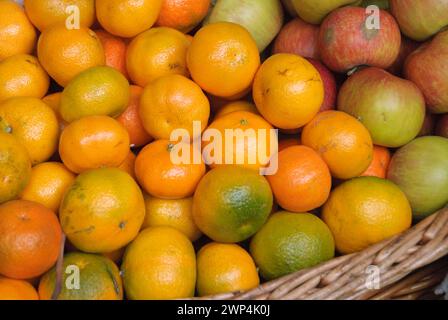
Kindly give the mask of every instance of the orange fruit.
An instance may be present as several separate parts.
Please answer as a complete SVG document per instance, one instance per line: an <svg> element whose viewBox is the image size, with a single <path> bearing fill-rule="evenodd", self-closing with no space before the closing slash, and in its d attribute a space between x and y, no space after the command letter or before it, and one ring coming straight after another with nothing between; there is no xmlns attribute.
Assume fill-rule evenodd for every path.
<svg viewBox="0 0 448 320"><path fill-rule="evenodd" d="M62 132L64 128L69 124L63 120L60 114L60 107L62 92L55 92L57 93L50 94L41 99L43 100L42 101L52 108L58 120L59 124L59 129L60 133Z"/></svg>
<svg viewBox="0 0 448 320"><path fill-rule="evenodd" d="M28 279L39 276L45 272L53 266L57 259L61 243L62 234L60 225L54 212L40 204L28 201L20 200L13 200L0 205L0 274L10 278L19 279Z"/></svg>
<svg viewBox="0 0 448 320"><path fill-rule="evenodd" d="M210 105L207 98L199 86L189 79L179 75L168 75L155 80L147 85L142 94L140 102L140 117L144 127L151 136L157 139L169 139L174 130L179 129L183 129L187 131L190 138L196 138L207 126L210 114ZM193 131L195 121L200 123L200 132Z"/></svg>
<svg viewBox="0 0 448 320"><path fill-rule="evenodd" d="M99 255L76 252L65 254L63 261L62 285L61 290L57 298L59 300L123 300L123 289L118 267L109 259ZM41 278L38 289L41 300L51 300L56 284L56 270L53 268ZM79 271L79 282L72 280L74 273L74 267L77 267ZM74 288L67 287L68 284L75 286ZM79 284L79 288L76 288L75 284Z"/></svg>
<svg viewBox="0 0 448 320"><path fill-rule="evenodd" d="M273 205L273 197L268 181L256 171L238 167L229 166L214 169L208 172L199 184L194 195L193 210L193 217L196 224L203 233L213 240L218 242L231 243L239 242L247 239L257 232L266 221L271 212Z"/></svg>
<svg viewBox="0 0 448 320"><path fill-rule="evenodd" d="M250 245L250 251L260 271L261 276L267 280L275 279L302 269L312 267L333 258L335 253L334 239L327 225L317 217L308 213L292 213L284 211L273 214L268 221L252 239Z"/></svg>
<svg viewBox="0 0 448 320"><path fill-rule="evenodd" d="M75 179L75 175L66 168L62 163L56 162L45 162L37 165L32 168L30 180L20 197L21 199L36 202L41 204L53 211L57 212L65 192Z"/></svg>
<svg viewBox="0 0 448 320"><path fill-rule="evenodd" d="M145 196L146 216L143 224L143 228L164 226L176 229L185 235L192 241L196 241L202 234L195 224L192 216L193 198L175 199L161 199L146 195Z"/></svg>
<svg viewBox="0 0 448 320"><path fill-rule="evenodd" d="M167 140L158 140L149 144L138 154L135 165L135 171L137 179L144 190L151 195L158 198L169 199L181 199L191 196L194 192L197 185L205 173L205 166L203 162L197 163L193 161L188 161L191 163L183 163L175 164L172 160L171 152L175 152L175 145ZM188 144L178 144L179 148L183 148L190 151L190 156L193 157L193 146Z"/></svg>
<svg viewBox="0 0 448 320"><path fill-rule="evenodd" d="M278 146L278 150L279 152L285 150L285 149L293 146L297 146L301 144L301 140L300 137L292 137L290 138L283 138L279 139Z"/></svg>
<svg viewBox="0 0 448 320"><path fill-rule="evenodd" d="M211 1L209 0L163 0L162 7L155 25L173 28L183 32L187 33L194 29L206 16L209 10Z"/></svg>
<svg viewBox="0 0 448 320"><path fill-rule="evenodd" d="M57 149L57 145L59 137L59 125L58 120L53 110L41 100L36 98L22 97L17 97L3 101L0 105L0 127L14 135L24 146L27 150L33 165L46 161L54 154Z"/></svg>
<svg viewBox="0 0 448 320"><path fill-rule="evenodd" d="M136 179L134 170L136 158L136 156L133 152L129 152L128 155L122 164L119 166L117 168L129 174L132 178Z"/></svg>
<svg viewBox="0 0 448 320"><path fill-rule="evenodd" d="M40 300L36 290L34 288L29 282L23 280L19 280L4 278L0 278L0 300Z"/></svg>
<svg viewBox="0 0 448 320"><path fill-rule="evenodd" d="M96 253L112 252L125 246L136 237L141 227L145 213L144 199L141 190L131 176L116 168L103 168L88 171L79 175L65 194L61 204L59 213L62 229L72 244L77 248L85 252Z"/></svg>
<svg viewBox="0 0 448 320"><path fill-rule="evenodd" d="M39 38L37 51L39 60L44 68L53 79L60 85L64 87L79 73L89 68L105 64L105 54L101 42L93 31L85 27L71 30L67 29L64 24L57 24L43 31Z"/></svg>
<svg viewBox="0 0 448 320"><path fill-rule="evenodd" d="M105 116L89 116L73 122L65 128L61 135L59 145L59 153L63 162L69 170L76 173L80 173L87 170L103 167L118 167L124 162L130 151L129 142L129 136L125 128L119 122L112 118Z"/></svg>
<svg viewBox="0 0 448 320"><path fill-rule="evenodd" d="M125 127L129 134L131 147L139 147L147 144L153 140L153 139L145 130L140 117L140 100L143 90L141 87L132 85L130 88L130 99L127 107L125 111L116 119Z"/></svg>
<svg viewBox="0 0 448 320"><path fill-rule="evenodd" d="M192 297L195 291L196 277L196 260L194 248L186 236L176 229L168 227L152 227L142 231L134 241L130 244L126 250L121 268L124 285L127 297L132 300L155 300L183 298Z"/></svg>
<svg viewBox="0 0 448 320"><path fill-rule="evenodd" d="M364 249L371 245L403 232L411 226L412 218L412 211L409 203L404 193L391 181L374 177L359 177L343 183L332 192L328 201L323 208L322 217L331 230L335 238L336 247L340 253L345 254L356 252Z"/></svg>
<svg viewBox="0 0 448 320"><path fill-rule="evenodd" d="M57 115L58 119L63 120L61 119L60 118L60 105L62 92L57 92L48 95L42 98L42 101L52 108L56 115Z"/></svg>
<svg viewBox="0 0 448 320"><path fill-rule="evenodd" d="M257 170L264 167L269 163L271 155L278 151L274 148L277 137L272 139L271 134L272 126L260 116L250 112L244 111L237 111L220 117L210 124L206 131L217 130L220 134L221 139L214 141L216 137L209 143L205 142L203 148L203 156L206 163L213 168L221 166L236 165L253 170ZM208 149L213 146L212 152ZM228 130L232 130L230 135Z"/></svg>
<svg viewBox="0 0 448 320"><path fill-rule="evenodd" d="M104 50L105 56L105 62L106 66L112 67L119 71L128 79L128 76L126 66L126 57L127 45L124 39L113 35L103 30L96 30L95 32L97 36L101 42Z"/></svg>
<svg viewBox="0 0 448 320"><path fill-rule="evenodd" d="M67 122L71 122L87 116L98 115L107 115L113 117L119 116L126 108L129 102L130 96L130 89L128 80L118 71L113 68L105 66L98 66L87 69L75 76L62 92L60 108L61 117Z"/></svg>
<svg viewBox="0 0 448 320"><path fill-rule="evenodd" d="M18 54L27 54L32 52L36 43L37 36L34 27L28 19L22 7L12 1L6 0L0 0L0 61L8 57Z"/></svg>
<svg viewBox="0 0 448 320"><path fill-rule="evenodd" d="M148 29L154 24L161 9L162 4L162 0L142 0L138 1L130 0L96 0L96 11L98 20L103 28L110 33L114 35L127 38L131 38Z"/></svg>
<svg viewBox="0 0 448 320"><path fill-rule="evenodd" d="M107 253L101 253L101 255L111 260L116 263L122 262L121 261L125 251L126 247L124 247L117 250Z"/></svg>
<svg viewBox="0 0 448 320"><path fill-rule="evenodd" d="M215 295L216 294L241 291L246 291L254 288L258 286L260 281L254 261L247 251L235 244L210 243L202 247L198 253L197 260L197 288L199 296Z"/></svg>
<svg viewBox="0 0 448 320"><path fill-rule="evenodd" d="M256 75L253 86L253 98L258 109L265 119L275 126L282 129L294 129L302 127L312 120L319 111L324 98L324 88L322 80L319 73L315 67L305 59L299 56L291 54L276 54L267 59L261 66Z"/></svg>
<svg viewBox="0 0 448 320"><path fill-rule="evenodd" d="M196 33L187 55L187 62L188 68L194 81L206 91L218 97L231 97L241 93L248 89L251 85L260 63L260 58L257 46L254 40L248 31L243 27L233 23L223 22L206 25Z"/></svg>
<svg viewBox="0 0 448 320"><path fill-rule="evenodd" d="M373 151L373 159L370 165L367 169L361 176L374 176L380 178L386 178L387 172L388 167L391 160L391 154L388 148L375 145Z"/></svg>
<svg viewBox="0 0 448 320"><path fill-rule="evenodd" d="M79 18L79 25L85 27L89 27L94 23L95 17L95 7L94 0L41 0L37 1L33 0L25 0L23 1L26 13L33 24L41 31L42 31L55 24L59 24L66 23L70 26L74 25L74 18L75 16ZM76 13L70 6L75 6L79 9ZM79 17L77 15L79 11Z"/></svg>
<svg viewBox="0 0 448 320"><path fill-rule="evenodd" d="M333 177L340 179L349 179L360 175L366 170L372 161L373 155L373 145L371 137L367 129L355 118L345 113L338 111L327 111L318 114L303 130L302 135L302 143L318 152L329 167Z"/></svg>
<svg viewBox="0 0 448 320"><path fill-rule="evenodd" d="M226 104L218 109L215 115L215 120L228 114L231 113L239 111L244 111L253 113L259 115L258 111L256 107L253 103L247 101L241 100L232 102Z"/></svg>
<svg viewBox="0 0 448 320"><path fill-rule="evenodd" d="M0 102L9 98L24 96L29 97L42 98L47 93L49 86L49 78L45 71L41 66L36 57L25 54L19 54L7 58L0 62Z"/></svg>
<svg viewBox="0 0 448 320"><path fill-rule="evenodd" d="M0 204L10 200L16 199L27 185L31 175L31 161L25 147L21 144L17 138L0 130L0 176L2 177L0 180Z"/></svg>
<svg viewBox="0 0 448 320"><path fill-rule="evenodd" d="M330 194L332 183L331 175L327 165L317 153L311 148L304 146L293 146L281 151L278 155L278 170L275 175L267 176L276 200L281 207L289 211L296 212L307 212L322 206L326 201Z"/></svg>
<svg viewBox="0 0 448 320"><path fill-rule="evenodd" d="M144 87L152 81L165 75L176 74L188 76L188 72L186 64L186 59L187 51L191 43L181 32L170 28L161 27L159 28L153 28L142 33L133 39L129 45L127 52L126 61L127 68L130 77L135 84Z"/></svg>

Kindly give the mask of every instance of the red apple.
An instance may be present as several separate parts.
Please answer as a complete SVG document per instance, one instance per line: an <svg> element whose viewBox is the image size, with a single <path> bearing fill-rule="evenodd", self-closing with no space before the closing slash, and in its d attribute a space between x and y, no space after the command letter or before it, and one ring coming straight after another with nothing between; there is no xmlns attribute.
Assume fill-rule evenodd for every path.
<svg viewBox="0 0 448 320"><path fill-rule="evenodd" d="M338 100L338 109L352 115L361 121L369 131L372 137L374 144L382 146L395 148L407 144L417 136L423 124L425 115L425 105L424 98L417 86L410 81L399 78L379 68L372 67L361 70L350 76L340 89Z"/></svg>
<svg viewBox="0 0 448 320"><path fill-rule="evenodd" d="M436 130L436 135L448 138L448 114L444 114L446 115L441 116L437 123Z"/></svg>
<svg viewBox="0 0 448 320"><path fill-rule="evenodd" d="M448 25L448 0L390 0L391 13L394 15L403 33L413 40L422 41L427 39L439 32L443 28Z"/></svg>
<svg viewBox="0 0 448 320"><path fill-rule="evenodd" d="M414 41L409 39L409 38L403 36L402 39L399 56L397 58L391 67L388 68L388 71L398 76L401 76L403 72L404 64L408 56L420 46L420 43Z"/></svg>
<svg viewBox="0 0 448 320"><path fill-rule="evenodd" d="M432 40L422 45L407 58L404 72L406 77L417 85L424 94L428 108L434 113L448 113L448 30L440 33Z"/></svg>
<svg viewBox="0 0 448 320"><path fill-rule="evenodd" d="M325 95L324 97L324 101L321 107L320 112L335 109L336 105L337 91L336 79L332 72L320 62L316 60L312 59L307 59L319 72L323 82Z"/></svg>
<svg viewBox="0 0 448 320"><path fill-rule="evenodd" d="M273 52L274 54L281 53L287 53L296 54L306 58L311 58L318 59L318 52L317 43L319 32L319 27L308 23L299 18L296 18L285 25L281 30L274 43Z"/></svg>
<svg viewBox="0 0 448 320"><path fill-rule="evenodd" d="M369 23L374 19L365 9L360 7L343 7L332 12L324 21L320 28L319 39L318 43L320 56L325 64L334 71L339 72L346 72L356 67L364 65L377 67L385 69L391 66L398 56L400 50L401 40L401 36L399 28L393 17L386 11L380 9L379 16L379 28L376 28Z"/></svg>

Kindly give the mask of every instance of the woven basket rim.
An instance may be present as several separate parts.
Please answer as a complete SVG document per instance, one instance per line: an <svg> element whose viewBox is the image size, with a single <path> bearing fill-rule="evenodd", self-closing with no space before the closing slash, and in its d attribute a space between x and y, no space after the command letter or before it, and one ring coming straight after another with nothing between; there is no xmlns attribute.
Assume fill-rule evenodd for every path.
<svg viewBox="0 0 448 320"><path fill-rule="evenodd" d="M393 292L386 293L395 284L412 273L448 255L448 206L421 221L406 231L369 247L362 251L337 257L311 268L304 269L289 275L264 283L252 290L245 292L238 292L228 293L193 299L220 300L259 300L334 299L367 299L371 298L382 299L390 298ZM374 266L380 269L380 289L369 289L366 283L369 275L366 271L367 266Z"/></svg>

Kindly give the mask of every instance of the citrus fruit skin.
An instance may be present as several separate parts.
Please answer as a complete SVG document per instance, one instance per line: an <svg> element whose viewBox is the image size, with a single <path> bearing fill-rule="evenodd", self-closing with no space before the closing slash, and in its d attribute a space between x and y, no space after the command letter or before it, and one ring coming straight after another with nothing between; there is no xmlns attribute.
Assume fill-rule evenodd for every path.
<svg viewBox="0 0 448 320"><path fill-rule="evenodd" d="M188 238L179 231L169 227L154 227L143 230L133 242L127 247L121 269L125 290L128 298L132 300L151 300L178 299L190 297L194 295L196 280L196 260L194 248Z"/></svg>
<svg viewBox="0 0 448 320"><path fill-rule="evenodd" d="M49 78L47 74L40 64L36 57L26 54L18 54L0 61L0 102L10 98L24 96L29 97L42 98L47 93L49 86Z"/></svg>
<svg viewBox="0 0 448 320"><path fill-rule="evenodd" d="M273 191L276 200L282 208L294 212L306 212L317 208L323 205L328 198L331 190L332 181L330 172L327 165L317 153L309 147L303 146L292 146L280 152L278 156L278 161L279 167L276 174L267 177Z"/></svg>
<svg viewBox="0 0 448 320"><path fill-rule="evenodd" d="M20 196L21 199L39 203L45 206L54 212L58 211L62 198L65 192L75 179L75 175L62 164L58 162L45 162L32 167L30 180L26 187L23 191Z"/></svg>
<svg viewBox="0 0 448 320"><path fill-rule="evenodd" d="M140 116L144 127L149 134L157 139L169 139L174 130L179 129L185 129L191 138L196 138L193 131L194 125L194 120L200 122L202 132L207 126L210 114L210 105L207 98L199 86L189 79L180 75L168 75L157 79L146 86L142 94L140 102Z"/></svg>
<svg viewBox="0 0 448 320"><path fill-rule="evenodd" d="M64 87L77 75L81 72L95 66L100 66L105 64L105 54L101 42L93 31L85 27L71 30L67 29L64 24L56 24L43 31L39 37L37 49L39 61L50 76L60 85Z"/></svg>
<svg viewBox="0 0 448 320"><path fill-rule="evenodd" d="M57 149L57 145L59 136L59 123L54 111L40 99L27 97L16 97L7 100L0 103L0 127L7 132L11 132L23 145L27 150L33 165L46 161L54 154Z"/></svg>
<svg viewBox="0 0 448 320"><path fill-rule="evenodd" d="M242 168L229 166L214 169L208 172L200 182L194 195L193 212L193 217L196 224L202 232L213 240L218 242L229 243L239 242L247 239L257 232L266 221L272 209L273 203L273 197L268 181L256 171Z"/></svg>
<svg viewBox="0 0 448 320"><path fill-rule="evenodd" d="M274 129L266 120L260 116L251 112L245 111L239 111L227 114L214 120L206 130L212 132L220 132L221 140L213 140L209 143L204 141L203 148L203 157L207 164L212 168L235 165L253 170L258 170L267 166L272 156L276 151L275 144L277 136L272 136L270 131ZM226 133L232 130L230 136ZM210 152L210 147L213 147L213 152ZM223 150L220 154L217 150ZM231 164L227 161L231 158Z"/></svg>
<svg viewBox="0 0 448 320"><path fill-rule="evenodd" d="M143 146L147 144L153 140L153 139L146 131L143 126L142 121L140 115L140 100L143 90L140 86L130 85L130 98L129 103L126 109L117 119L121 124L125 127L129 134L131 147L138 147Z"/></svg>
<svg viewBox="0 0 448 320"><path fill-rule="evenodd" d="M193 146L184 144L185 148L190 149L191 161L187 164L183 163L177 164L173 163L171 158L174 146L169 140L157 140L141 150L137 157L135 165L135 171L138 182L146 192L155 197L166 199L180 199L192 196L199 182L205 173L206 170L204 162L196 163L193 162Z"/></svg>
<svg viewBox="0 0 448 320"><path fill-rule="evenodd" d="M216 110L215 116L214 118L215 120L228 114L231 113L239 111L245 111L253 113L259 115L258 111L256 107L253 103L247 101L241 100L237 101L234 101L224 105Z"/></svg>
<svg viewBox="0 0 448 320"><path fill-rule="evenodd" d="M194 29L206 16L209 10L211 1L209 0L162 0L162 7L156 23L157 26L161 26L173 28L185 33L187 33Z"/></svg>
<svg viewBox="0 0 448 320"><path fill-rule="evenodd" d="M253 98L258 109L265 119L275 126L282 129L296 129L302 127L312 120L319 111L324 99L324 86L320 75L316 68L304 58L291 54L276 54L267 59L262 65L256 74L253 86Z"/></svg>
<svg viewBox="0 0 448 320"><path fill-rule="evenodd" d="M0 300L39 300L39 296L33 286L28 282L23 280L19 280L4 278L0 278Z"/></svg>
<svg viewBox="0 0 448 320"><path fill-rule="evenodd" d="M130 99L130 91L129 82L120 72L113 68L105 66L99 66L87 69L76 76L65 88L61 97L60 114L65 121L70 123L83 117L95 115L107 115L113 117L119 116L126 108Z"/></svg>
<svg viewBox="0 0 448 320"><path fill-rule="evenodd" d="M195 224L192 216L193 198L175 199L160 199L145 194L145 203L146 213L142 228L165 226L174 228L180 231L189 238L192 242L197 240L201 236L201 232Z"/></svg>
<svg viewBox="0 0 448 320"><path fill-rule="evenodd" d="M16 199L27 185L31 175L31 161L25 147L12 135L0 131L0 176L2 177L0 180L0 204L10 200Z"/></svg>
<svg viewBox="0 0 448 320"><path fill-rule="evenodd" d="M60 207L59 214L62 227L69 240L80 250L90 253L99 253L110 252L124 247L136 237L142 225L145 213L145 207L142 192L133 179L126 173L116 168L104 168L88 171L79 175L65 194Z"/></svg>
<svg viewBox="0 0 448 320"><path fill-rule="evenodd" d="M72 22L69 18L70 14L66 13L69 6L76 6L79 10L79 25L85 27L89 27L95 22L95 7L94 0L40 0L38 1L32 0L23 1L26 13L33 24L37 28L42 31L55 24L66 23L66 21Z"/></svg>
<svg viewBox="0 0 448 320"><path fill-rule="evenodd" d="M36 42L37 37L34 27L29 20L22 8L17 4L12 1L1 0L0 3L0 61L8 57L18 54L27 54L32 52Z"/></svg>
<svg viewBox="0 0 448 320"><path fill-rule="evenodd" d="M374 176L380 178L386 178L387 172L391 159L391 154L388 148L374 145L373 159L370 165L367 169L361 176Z"/></svg>
<svg viewBox="0 0 448 320"><path fill-rule="evenodd" d="M126 38L132 38L151 27L155 22L160 12L162 4L162 0L144 0L140 1L126 0L95 0L96 8L97 18L103 28L114 35Z"/></svg>
<svg viewBox="0 0 448 320"><path fill-rule="evenodd" d="M199 296L205 296L238 291L246 291L254 288L258 286L260 281L254 261L247 251L235 244L210 243L202 247L198 253L197 260L197 288Z"/></svg>
<svg viewBox="0 0 448 320"><path fill-rule="evenodd" d="M318 114L311 122L307 124L303 130L301 139L304 145L312 148L322 157L329 167L333 177L341 179L348 179L359 176L368 168L372 161L373 157L373 145L371 137L367 129L355 118L343 112L337 111L327 111Z"/></svg>
<svg viewBox="0 0 448 320"><path fill-rule="evenodd" d="M325 223L317 217L308 213L293 213L282 211L272 215L267 222L253 238L250 244L250 252L256 263L263 278L267 280L275 279L302 269L315 266L334 257L334 242L333 237L329 229Z"/></svg>
<svg viewBox="0 0 448 320"><path fill-rule="evenodd" d="M186 61L187 51L191 42L185 35L178 31L170 28L162 27L157 28L152 28L140 34L131 41L128 47L126 57L126 64L129 75L133 82L138 85L144 87L151 82L163 76L174 74L186 76L189 74Z"/></svg>
<svg viewBox="0 0 448 320"><path fill-rule="evenodd" d="M129 135L125 128L116 120L107 116L90 116L79 119L73 122L65 128L61 135L59 143L59 153L62 160L69 170L76 173L80 173L90 169L94 169L104 167L118 167L124 162L130 151Z"/></svg>
<svg viewBox="0 0 448 320"><path fill-rule="evenodd" d="M122 164L119 166L117 168L129 174L134 180L136 179L135 174L134 168L135 168L136 155L132 152L129 152L128 155Z"/></svg>
<svg viewBox="0 0 448 320"><path fill-rule="evenodd" d="M123 287L118 267L109 259L100 255L91 254L76 252L65 254L63 262L63 270L69 270L74 267L79 268L79 279L80 289L71 289L67 288L67 282L74 285L74 281L72 282L69 277L76 273L66 271L62 273L62 285L61 290L57 298L59 300L123 300ZM38 289L39 295L41 300L51 300L55 289L56 279L56 268L53 268L41 278Z"/></svg>
<svg viewBox="0 0 448 320"><path fill-rule="evenodd" d="M126 60L127 42L123 39L119 37L112 35L105 31L100 29L94 31L101 42L105 55L105 62L106 66L112 67L119 71L128 79L128 75L126 67Z"/></svg>
<svg viewBox="0 0 448 320"><path fill-rule="evenodd" d="M412 218L411 207L404 193L391 181L374 177L360 177L345 182L333 190L328 201L323 208L322 217L329 227L334 236L337 250L342 254L346 254L360 251L372 245L404 231L411 226Z"/></svg>
<svg viewBox="0 0 448 320"><path fill-rule="evenodd" d="M260 58L257 46L255 42L247 30L237 24L225 22L210 24L200 29L195 35L187 55L187 65L193 79L204 90L216 96L225 98L235 96L247 90L251 85L256 72L260 64Z"/></svg>
<svg viewBox="0 0 448 320"><path fill-rule="evenodd" d="M20 200L13 200L0 205L0 273L7 277L17 279L29 279L40 276L54 265L57 259L61 243L62 231L56 216L52 211L40 204L28 201Z"/></svg>

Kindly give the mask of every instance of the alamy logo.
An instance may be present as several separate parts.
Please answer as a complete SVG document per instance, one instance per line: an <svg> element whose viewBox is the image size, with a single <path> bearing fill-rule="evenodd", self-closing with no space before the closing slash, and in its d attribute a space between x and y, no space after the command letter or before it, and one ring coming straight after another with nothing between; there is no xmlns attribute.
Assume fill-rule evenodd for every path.
<svg viewBox="0 0 448 320"><path fill-rule="evenodd" d="M173 130L170 137L170 141L176 141L173 145L170 154L172 164L199 164L203 162L208 165L218 164L237 165L249 165L262 164L259 171L261 175L274 175L278 169L278 130L274 129L266 130L268 129L226 129L223 136L221 131L214 129L207 129L201 134L201 121L193 121L193 137L198 137L193 139L190 134L186 129L179 129Z"/></svg>
<svg viewBox="0 0 448 320"><path fill-rule="evenodd" d="M74 265L70 265L66 267L65 272L67 275L65 283L66 288L69 290L78 290L81 288L80 279L80 270L78 266Z"/></svg>
<svg viewBox="0 0 448 320"><path fill-rule="evenodd" d="M65 21L65 25L68 30L71 30L80 29L80 10L78 6L74 5L71 5L67 6L65 11L68 16Z"/></svg>
<svg viewBox="0 0 448 320"><path fill-rule="evenodd" d="M366 13L368 16L365 22L366 29L371 30L378 30L381 28L381 24L380 15L381 12L379 7L375 5L371 5L367 7L366 8Z"/></svg>

